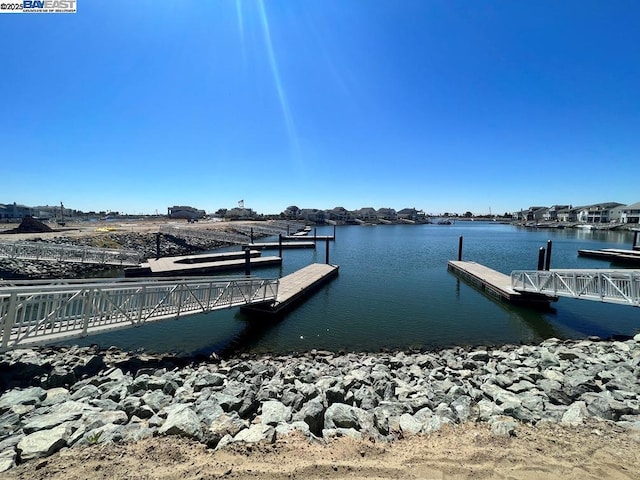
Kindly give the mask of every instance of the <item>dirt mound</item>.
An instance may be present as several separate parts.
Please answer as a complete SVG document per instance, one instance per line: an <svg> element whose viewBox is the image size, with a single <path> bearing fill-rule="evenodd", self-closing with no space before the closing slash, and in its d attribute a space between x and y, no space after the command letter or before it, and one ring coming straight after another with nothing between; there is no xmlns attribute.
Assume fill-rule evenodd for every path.
<svg viewBox="0 0 640 480"><path fill-rule="evenodd" d="M4 233L39 233L50 232L54 231L54 230L40 221L32 217L28 216L22 220L20 225L16 228L15 228Z"/></svg>

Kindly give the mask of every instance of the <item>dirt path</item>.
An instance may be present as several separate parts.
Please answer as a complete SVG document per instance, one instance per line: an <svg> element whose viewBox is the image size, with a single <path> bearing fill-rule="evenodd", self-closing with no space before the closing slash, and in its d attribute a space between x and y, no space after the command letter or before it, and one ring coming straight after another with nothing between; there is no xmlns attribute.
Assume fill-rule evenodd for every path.
<svg viewBox="0 0 640 480"><path fill-rule="evenodd" d="M290 437L270 445L237 445L218 452L207 450L203 445L175 437L155 438L128 445L98 445L81 449L67 449L51 457L17 467L3 474L6 480L62 478L67 479L122 479L139 480L162 479L283 479L487 479L640 479L640 442L637 434L601 423L576 428L518 426L517 437L505 438L492 436L487 424L469 424L447 429L431 435L404 439L391 444L341 439L327 445L313 444L299 437Z"/></svg>

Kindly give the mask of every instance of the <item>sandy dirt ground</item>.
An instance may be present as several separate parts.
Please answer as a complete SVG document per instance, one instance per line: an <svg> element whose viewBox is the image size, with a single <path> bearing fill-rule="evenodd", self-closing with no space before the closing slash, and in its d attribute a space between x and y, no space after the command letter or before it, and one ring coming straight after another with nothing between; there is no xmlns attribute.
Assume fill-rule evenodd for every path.
<svg viewBox="0 0 640 480"><path fill-rule="evenodd" d="M125 445L95 445L90 447L66 449L47 458L33 461L3 473L5 480L31 480L55 478L74 479L128 479L132 480L175 479L383 479L634 479L640 478L640 438L637 433L599 422L578 427L538 426L519 425L516 436L507 438L493 436L487 424L466 424L446 428L429 436L417 436L388 443L342 438L327 444L312 443L295 435L270 444L237 444L220 451L209 450L199 443L176 437L159 437Z"/></svg>

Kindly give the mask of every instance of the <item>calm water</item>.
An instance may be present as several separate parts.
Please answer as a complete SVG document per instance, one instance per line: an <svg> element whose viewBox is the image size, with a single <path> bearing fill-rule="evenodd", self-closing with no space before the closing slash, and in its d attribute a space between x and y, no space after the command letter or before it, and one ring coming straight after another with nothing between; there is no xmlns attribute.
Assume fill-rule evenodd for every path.
<svg viewBox="0 0 640 480"><path fill-rule="evenodd" d="M360 351L416 347L436 348L454 345L492 345L505 343L536 342L549 337L578 338L589 336L633 335L640 327L640 308L561 298L550 312L542 312L501 303L488 297L447 271L447 261L457 257L459 235L464 237L464 259L478 262L505 273L518 269L536 269L539 250L549 240L553 241L552 268L611 268L608 262L577 257L577 250L584 248L631 248L632 234L628 232L596 232L573 230L528 230L508 225L480 222L459 222L453 225L410 225L346 226L337 228L336 241L330 244L330 262L341 266L339 276L279 322L249 322L237 308L184 318L87 338L82 344L114 345L121 348L182 353L208 352L221 349L231 344L241 350L255 352L287 352L317 349ZM282 267L254 271L263 278L285 275L310 263L326 261L324 242L315 249L285 250ZM333 233L333 227L318 227L318 235Z"/></svg>

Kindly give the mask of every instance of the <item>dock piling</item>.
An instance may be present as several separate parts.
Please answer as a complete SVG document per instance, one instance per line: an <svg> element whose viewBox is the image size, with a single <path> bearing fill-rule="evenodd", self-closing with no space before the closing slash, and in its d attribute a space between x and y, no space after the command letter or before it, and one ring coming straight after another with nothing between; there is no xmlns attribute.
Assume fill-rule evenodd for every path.
<svg viewBox="0 0 640 480"><path fill-rule="evenodd" d="M329 264L329 239L325 239L325 263L328 264Z"/></svg>
<svg viewBox="0 0 640 480"><path fill-rule="evenodd" d="M545 248L540 246L538 258L538 263L537 270L541 271L544 269L545 259Z"/></svg>
<svg viewBox="0 0 640 480"><path fill-rule="evenodd" d="M248 247L246 248L245 249L245 275L250 277L251 273L251 259L250 248Z"/></svg>
<svg viewBox="0 0 640 480"><path fill-rule="evenodd" d="M279 248L279 257L283 258L282 257L282 234L279 234L278 246Z"/></svg>
<svg viewBox="0 0 640 480"><path fill-rule="evenodd" d="M547 244L545 266L544 270L549 271L550 269L551 260L552 248L552 241L548 239Z"/></svg>
<svg viewBox="0 0 640 480"><path fill-rule="evenodd" d="M461 236L459 237L458 256L458 261L462 261L463 242L463 236Z"/></svg>

